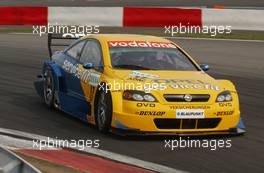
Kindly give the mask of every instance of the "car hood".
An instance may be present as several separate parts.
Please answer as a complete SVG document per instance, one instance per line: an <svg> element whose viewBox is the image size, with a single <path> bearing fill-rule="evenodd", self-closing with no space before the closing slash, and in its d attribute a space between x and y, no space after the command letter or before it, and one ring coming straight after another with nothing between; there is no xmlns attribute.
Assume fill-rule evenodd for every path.
<svg viewBox="0 0 264 173"><path fill-rule="evenodd" d="M185 92L192 93L218 93L225 89L220 82L211 77L203 71L162 71L146 70L142 71L124 70L114 70L111 74L113 79L118 79L119 82L122 81L121 84L133 84L137 86L141 85L146 90L153 90L157 91L161 90L164 93L187 93ZM139 89L140 91L140 86Z"/></svg>

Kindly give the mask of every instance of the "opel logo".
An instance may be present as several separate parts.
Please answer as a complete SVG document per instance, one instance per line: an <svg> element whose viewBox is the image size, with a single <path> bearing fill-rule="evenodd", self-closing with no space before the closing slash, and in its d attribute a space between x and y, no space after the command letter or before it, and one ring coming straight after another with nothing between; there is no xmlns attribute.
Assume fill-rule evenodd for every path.
<svg viewBox="0 0 264 173"><path fill-rule="evenodd" d="M185 94L184 97L185 101L190 102L192 100L192 96L188 94Z"/></svg>

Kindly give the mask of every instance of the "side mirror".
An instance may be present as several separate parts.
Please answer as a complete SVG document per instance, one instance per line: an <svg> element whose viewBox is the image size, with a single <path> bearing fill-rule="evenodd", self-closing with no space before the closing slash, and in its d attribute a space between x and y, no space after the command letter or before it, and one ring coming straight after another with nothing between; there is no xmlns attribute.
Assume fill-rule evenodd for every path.
<svg viewBox="0 0 264 173"><path fill-rule="evenodd" d="M204 71L208 71L210 69L208 64L200 64L200 68Z"/></svg>
<svg viewBox="0 0 264 173"><path fill-rule="evenodd" d="M95 67L93 63L85 63L87 64L83 64L83 68L87 69L91 69Z"/></svg>

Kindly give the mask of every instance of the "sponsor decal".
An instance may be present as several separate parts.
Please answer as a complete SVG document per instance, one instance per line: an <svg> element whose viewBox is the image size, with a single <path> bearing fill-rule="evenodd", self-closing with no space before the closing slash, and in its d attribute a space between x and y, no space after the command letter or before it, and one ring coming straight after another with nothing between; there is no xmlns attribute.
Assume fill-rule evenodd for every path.
<svg viewBox="0 0 264 173"><path fill-rule="evenodd" d="M133 76L135 77L132 76L127 79L130 80L141 82L144 82L145 80L145 78L143 77Z"/></svg>
<svg viewBox="0 0 264 173"><path fill-rule="evenodd" d="M185 105L181 106L180 104L180 106L172 105L170 106L169 107L169 108L174 110L179 109L211 109L211 106L203 105Z"/></svg>
<svg viewBox="0 0 264 173"><path fill-rule="evenodd" d="M220 111L215 113L217 117L218 116L222 116L231 115L235 112L233 111Z"/></svg>
<svg viewBox="0 0 264 173"><path fill-rule="evenodd" d="M192 119L201 118L205 118L204 110L202 109L177 109L176 112L176 118L183 119L190 119L194 118Z"/></svg>
<svg viewBox="0 0 264 173"><path fill-rule="evenodd" d="M196 85L189 84L191 85L185 84L186 85L178 84L172 84L174 85L169 85L168 88L177 89L196 89L200 90L198 89L213 90L220 91L220 90L219 86L207 84L206 85L202 85L194 84Z"/></svg>
<svg viewBox="0 0 264 173"><path fill-rule="evenodd" d="M159 76L158 75L145 73L136 71L132 71L129 75L135 77L150 78L158 78Z"/></svg>
<svg viewBox="0 0 264 173"><path fill-rule="evenodd" d="M137 103L137 105L135 106L140 107L153 107L157 106L153 103Z"/></svg>
<svg viewBox="0 0 264 173"><path fill-rule="evenodd" d="M190 84L209 84L207 83L206 83L200 80L186 79L153 79L153 82L158 83L175 84L173 83L179 84L183 83Z"/></svg>
<svg viewBox="0 0 264 173"><path fill-rule="evenodd" d="M232 107L232 103L228 102L222 102L218 103L220 107Z"/></svg>
<svg viewBox="0 0 264 173"><path fill-rule="evenodd" d="M136 112L136 114L144 116L163 116L165 113L165 111L138 111L140 112Z"/></svg>
<svg viewBox="0 0 264 173"><path fill-rule="evenodd" d="M67 60L66 59L63 63L62 68L67 72L72 74L83 82L86 83L88 83L93 86L97 86L99 82L100 76L100 75L96 73L92 73L91 71L87 70L83 70L79 69L78 65L75 65Z"/></svg>
<svg viewBox="0 0 264 173"><path fill-rule="evenodd" d="M153 79L152 82L158 83L162 83L167 84L166 88L177 89L195 89L200 90L198 89L213 90L220 91L220 87L216 85L213 85L209 83L206 83L200 80L191 80L173 79Z"/></svg>
<svg viewBox="0 0 264 173"><path fill-rule="evenodd" d="M129 47L146 48L177 48L174 44L166 42L156 42L140 41L108 41L108 47Z"/></svg>

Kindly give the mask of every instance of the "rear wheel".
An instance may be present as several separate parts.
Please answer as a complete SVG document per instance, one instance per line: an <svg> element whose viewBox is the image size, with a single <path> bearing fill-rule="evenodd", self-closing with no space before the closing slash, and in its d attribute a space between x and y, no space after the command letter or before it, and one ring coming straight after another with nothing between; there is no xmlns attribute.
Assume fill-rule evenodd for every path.
<svg viewBox="0 0 264 173"><path fill-rule="evenodd" d="M109 92L107 92L101 91L98 96L97 109L96 120L96 124L100 132L105 133L107 133L109 130L111 126L112 116L112 105L111 96Z"/></svg>
<svg viewBox="0 0 264 173"><path fill-rule="evenodd" d="M44 75L43 89L44 95L43 93L44 99L44 101L46 105L50 108L56 108L57 110L58 106L58 100L56 96L55 95L55 86L54 79L51 69L47 68L46 70L45 68Z"/></svg>

